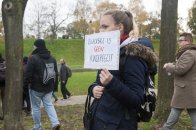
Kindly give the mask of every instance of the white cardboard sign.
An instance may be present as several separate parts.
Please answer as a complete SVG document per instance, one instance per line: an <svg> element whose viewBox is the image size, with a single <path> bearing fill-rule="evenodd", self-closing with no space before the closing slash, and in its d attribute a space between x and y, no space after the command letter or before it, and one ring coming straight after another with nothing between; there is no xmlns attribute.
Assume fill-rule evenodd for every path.
<svg viewBox="0 0 196 130"><path fill-rule="evenodd" d="M99 69L103 68L107 68L109 70L118 70L119 68L119 61L120 43L120 32L118 31L112 31L108 32L103 32L85 36L85 41L84 60L84 68Z"/></svg>

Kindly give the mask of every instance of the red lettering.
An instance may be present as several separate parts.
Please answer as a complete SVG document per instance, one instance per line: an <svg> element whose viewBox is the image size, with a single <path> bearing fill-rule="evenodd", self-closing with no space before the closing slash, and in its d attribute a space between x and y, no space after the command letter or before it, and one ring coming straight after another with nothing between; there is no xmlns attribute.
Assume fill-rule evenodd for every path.
<svg viewBox="0 0 196 130"><path fill-rule="evenodd" d="M94 49L95 52L103 52L104 51L104 47L102 46L95 46Z"/></svg>

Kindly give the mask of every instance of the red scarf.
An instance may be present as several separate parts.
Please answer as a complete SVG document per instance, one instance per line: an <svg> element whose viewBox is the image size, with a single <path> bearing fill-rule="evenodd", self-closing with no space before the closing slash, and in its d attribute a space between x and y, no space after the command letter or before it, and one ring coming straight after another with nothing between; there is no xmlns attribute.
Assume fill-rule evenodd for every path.
<svg viewBox="0 0 196 130"><path fill-rule="evenodd" d="M123 34L122 36L121 34L120 40L120 44L130 36L127 34Z"/></svg>

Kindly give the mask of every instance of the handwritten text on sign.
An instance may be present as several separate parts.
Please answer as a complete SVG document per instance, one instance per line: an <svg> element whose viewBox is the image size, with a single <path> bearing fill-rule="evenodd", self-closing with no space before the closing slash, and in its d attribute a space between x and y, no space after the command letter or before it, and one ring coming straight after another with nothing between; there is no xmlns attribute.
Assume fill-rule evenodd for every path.
<svg viewBox="0 0 196 130"><path fill-rule="evenodd" d="M103 68L102 67L106 68L110 70L118 70L119 68L119 59L120 41L120 32L118 31L112 31L110 32L103 32L85 36L85 45L84 64L84 68L99 69Z"/></svg>

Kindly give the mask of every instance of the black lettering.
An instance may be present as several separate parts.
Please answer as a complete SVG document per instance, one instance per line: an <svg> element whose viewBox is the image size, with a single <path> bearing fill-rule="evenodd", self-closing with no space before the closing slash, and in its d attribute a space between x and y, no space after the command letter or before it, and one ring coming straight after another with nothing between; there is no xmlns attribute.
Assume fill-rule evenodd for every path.
<svg viewBox="0 0 196 130"><path fill-rule="evenodd" d="M91 55L90 60L92 62L105 62L103 63L108 62L112 61L113 54L103 54L99 55Z"/></svg>
<svg viewBox="0 0 196 130"><path fill-rule="evenodd" d="M99 38L95 39L90 39L88 40L88 44L104 44L104 38Z"/></svg>

